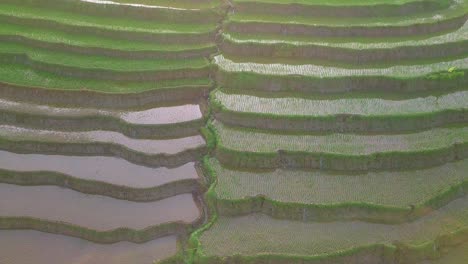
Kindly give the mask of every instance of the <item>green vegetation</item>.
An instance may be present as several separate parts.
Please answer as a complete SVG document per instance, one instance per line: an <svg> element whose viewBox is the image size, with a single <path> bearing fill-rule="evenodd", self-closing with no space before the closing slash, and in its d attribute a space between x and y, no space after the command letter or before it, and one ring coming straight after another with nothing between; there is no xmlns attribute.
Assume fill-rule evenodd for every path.
<svg viewBox="0 0 468 264"><path fill-rule="evenodd" d="M436 97L434 96L399 101L374 98L365 98L325 100L319 100L283 97L279 98L267 98L241 94L230 94L220 90L216 90L212 95L212 104L217 105L226 111L239 112L255 115L262 114L279 118L310 117L327 117L335 115L357 115L375 117L424 114L450 110L462 110L468 108L468 91L462 91Z"/></svg>
<svg viewBox="0 0 468 264"><path fill-rule="evenodd" d="M98 36L79 34L73 34L51 29L26 26L6 23L2 23L2 27L0 29L0 36L7 38L6 36L20 36L28 39L23 41L25 44L33 40L48 43L57 43L82 47L93 47L118 51L130 51L163 52L169 53L187 51L189 50L202 51L205 49L213 48L215 44L186 44L182 43L176 44L169 44L142 42L123 40L116 41L115 39Z"/></svg>
<svg viewBox="0 0 468 264"><path fill-rule="evenodd" d="M264 196L268 199L285 203L312 204L327 206L340 205L344 206L358 203L378 205L405 209L410 206L419 206L424 205L432 199L461 185L468 185L468 176L465 172L468 168L468 159L432 168L419 170L384 172L373 172L349 174L343 174L321 171L305 171L280 169L273 171L237 171L223 167L217 160L211 158L210 165L219 179L215 188L216 198L222 200L229 200L233 202L254 197Z"/></svg>
<svg viewBox="0 0 468 264"><path fill-rule="evenodd" d="M375 76L380 76L400 78L407 78L426 75L439 72L446 72L451 67L456 67L460 69L453 73L464 72L468 64L468 58L458 59L458 60L419 65L410 65L396 66L385 68L350 69L326 66L305 64L307 65L270 64L250 62L240 62L238 63L226 58L222 55L217 55L214 59L216 64L222 71L231 72L246 72L267 75L280 76L295 75L322 78L352 77Z"/></svg>
<svg viewBox="0 0 468 264"><path fill-rule="evenodd" d="M460 161L429 169L406 171L357 173L353 174L338 173L319 171L304 171L279 169L274 171L236 171L223 167L216 159L211 159L207 166L211 167L217 179L214 198L218 211L222 215L241 215L256 212L261 212L276 218L307 221L325 221L351 219L358 219L390 223L399 223L425 215L455 199L465 195L465 190L468 186L468 176L464 175L468 165L468 161Z"/></svg>
<svg viewBox="0 0 468 264"><path fill-rule="evenodd" d="M388 225L359 222L305 223L272 219L266 216L255 214L243 217L233 218L220 217L214 225L200 236L201 248L198 252L201 260L212 257L234 257L242 254L246 259L254 260L256 256L260 258L267 256L280 258L285 257L308 259L312 258L319 259L328 256L339 255L356 252L373 245L383 245L390 249L394 247L393 242L401 243L410 246L412 250L423 249L442 237L452 233L452 237L458 232L466 234L468 219L467 198L463 198L454 201L429 215L412 222L399 225ZM445 245L439 242L439 249ZM239 261L244 257L240 256Z"/></svg>
<svg viewBox="0 0 468 264"><path fill-rule="evenodd" d="M0 82L8 83L18 85L44 88L48 89L79 90L83 91L86 90L97 91L111 93L133 93L166 88L174 88L187 86L191 86L195 89L199 86L208 86L212 83L208 78L200 79L181 79L153 82L126 82L112 81L96 80L81 78L76 78L56 75L51 73L41 71L33 70L26 66L11 64L0 64Z"/></svg>
<svg viewBox="0 0 468 264"><path fill-rule="evenodd" d="M452 249L445 253L445 255L441 258L427 263L429 264L458 264L462 263L468 259L468 244L466 241L464 244L459 246L454 249ZM424 262L420 264L426 264L426 262Z"/></svg>
<svg viewBox="0 0 468 264"><path fill-rule="evenodd" d="M235 13L229 17L229 23L247 23L251 22L272 23L276 23L294 25L323 26L332 27L347 27L360 26L364 27L387 26L391 27L398 26L406 26L415 24L440 22L441 21L457 17L464 17L468 10L468 3L460 2L462 3L454 3L451 7L444 10L438 10L432 13L425 13L396 17L348 17L339 19L335 17L321 17L311 16L307 17L301 16L287 16L287 17L262 13L263 14L257 14Z"/></svg>
<svg viewBox="0 0 468 264"><path fill-rule="evenodd" d="M122 17L117 18L105 17L91 16L80 13L60 11L48 8L40 8L18 5L0 4L0 15L3 19L7 18L30 19L53 21L65 25L90 27L118 31L123 31L142 32L150 34L155 33L170 35L176 33L197 34L210 32L214 30L215 24L178 24L147 21L142 21L122 18Z"/></svg>
<svg viewBox="0 0 468 264"><path fill-rule="evenodd" d="M307 135L295 134L291 135L262 132L247 129L243 129L228 127L218 122L214 122L214 126L217 132L219 146L235 151L254 153L262 153L270 155L280 150L296 153L309 153L339 155L353 157L378 153L408 153L443 150L457 144L466 144L468 140L468 127L438 128L418 133L391 135L367 135L347 134Z"/></svg>
<svg viewBox="0 0 468 264"><path fill-rule="evenodd" d="M250 2L274 3L277 4L293 4L316 5L328 5L340 7L341 6L367 6L378 5L382 4L387 5L391 4L394 5L399 5L416 2L429 2L435 0L395 0L391 1L385 0L327 0L329 1L323 0L234 0L235 3ZM445 2L448 0L440 0Z"/></svg>
<svg viewBox="0 0 468 264"><path fill-rule="evenodd" d="M190 0L113 0L114 2L123 3L139 4L148 5L152 5L170 7L179 8L196 9L207 8L211 8L219 5L220 3L218 1L214 0L198 0L194 1Z"/></svg>
<svg viewBox="0 0 468 264"><path fill-rule="evenodd" d="M462 0L141 0L82 1L78 0L5 0L0 6L0 100L4 105L0 110L0 149L18 153L39 153L53 155L113 156L149 168L161 167L174 168L190 162L204 179L191 178L138 187L119 186L103 177L96 180L91 167L90 178L79 178L66 171L19 171L0 168L0 182L25 186L54 185L85 193L140 202L152 201L190 193L203 215L189 223L173 222L140 230L121 228L102 232L55 221L64 217L59 213L50 221L32 218L0 215L0 229L30 229L79 237L101 243L112 243L123 240L140 243L165 235L178 235L180 253L162 262L166 264L343 263L415 263L441 258L438 263L456 263L466 255L456 248L452 257L444 253L468 240L468 130L466 112L468 108L468 48L468 1ZM198 106L202 115L183 121L152 123L160 115L174 119L185 112L149 111L156 106L182 105L185 99Z"/></svg>
<svg viewBox="0 0 468 264"><path fill-rule="evenodd" d="M112 70L117 71L143 71L172 70L209 67L208 61L203 58L171 60L136 60L122 59L104 56L90 56L76 54L53 51L42 49L34 49L21 45L3 42L0 45L0 57L7 57L4 55L25 55L32 61L40 62L49 64L80 68Z"/></svg>

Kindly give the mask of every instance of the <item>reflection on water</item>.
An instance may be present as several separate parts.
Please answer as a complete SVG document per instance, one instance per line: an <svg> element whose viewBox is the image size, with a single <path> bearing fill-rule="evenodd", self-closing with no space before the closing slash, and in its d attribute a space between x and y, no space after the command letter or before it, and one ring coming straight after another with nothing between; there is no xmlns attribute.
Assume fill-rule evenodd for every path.
<svg viewBox="0 0 468 264"><path fill-rule="evenodd" d="M112 264L152 264L154 260L167 258L174 255L177 249L176 240L176 236L170 236L158 239L142 244L136 244L127 242L123 242L107 245L98 244L75 238L32 231L0 231L0 264Z"/></svg>
<svg viewBox="0 0 468 264"><path fill-rule="evenodd" d="M53 171L81 179L99 181L117 185L127 186L135 188L148 188L157 186L171 182L184 179L194 179L198 178L194 163L192 162L174 169L160 168L150 168L134 164L122 159L111 157L94 157L51 155L29 154L17 154L0 150L0 169L25 172L30 171Z"/></svg>
<svg viewBox="0 0 468 264"><path fill-rule="evenodd" d="M63 132L44 130L38 130L5 125L0 125L0 137L10 138L15 140L20 139L24 141L59 142L57 143L89 143L93 142L98 143L107 143L121 145L134 151L136 151L151 154L158 154L162 153L171 154L175 154L182 151L199 147L205 144L202 136L195 136L176 139L159 140L139 139L135 139L127 137L122 134L116 132L104 131L74 132Z"/></svg>
<svg viewBox="0 0 468 264"><path fill-rule="evenodd" d="M200 214L199 210L191 194L182 194L154 202L140 203L115 199L103 196L83 194L75 191L54 186L20 186L5 184L0 184L0 216L23 216L43 219L51 221L61 221L97 230L104 231L122 227L127 227L135 229L143 229L147 227L175 221L192 222L198 218Z"/></svg>
<svg viewBox="0 0 468 264"><path fill-rule="evenodd" d="M163 124L171 124L190 121L202 118L202 114L199 105L186 105L154 108L140 111L128 111L106 110L79 108L63 108L44 105L39 105L22 102L17 102L0 99L0 110L7 110L9 111L39 115L59 117L75 117L98 116L108 116L123 120L129 123L138 124L156 125Z"/></svg>

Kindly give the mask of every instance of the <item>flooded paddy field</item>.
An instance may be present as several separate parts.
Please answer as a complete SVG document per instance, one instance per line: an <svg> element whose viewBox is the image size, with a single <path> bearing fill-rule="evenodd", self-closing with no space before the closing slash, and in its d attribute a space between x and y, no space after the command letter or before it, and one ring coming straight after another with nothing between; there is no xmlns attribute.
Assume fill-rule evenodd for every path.
<svg viewBox="0 0 468 264"><path fill-rule="evenodd" d="M181 180L190 179L198 179L198 175L193 161L179 167L170 169L162 167L158 168L151 168L134 164L122 159L113 157L87 156L73 156L53 155L31 154L20 154L4 151L0 151L0 169L5 170L19 172L55 172L85 180L102 182L110 184L135 188L149 188Z"/></svg>
<svg viewBox="0 0 468 264"><path fill-rule="evenodd" d="M200 211L191 194L185 194L179 195L155 202L139 203L121 200L95 195L89 195L53 186L40 186L28 187L5 184L0 184L0 213L2 217L26 217L55 222L63 222L95 230L104 231L125 227L138 230L170 222L179 222L190 223L197 220L200 216Z"/></svg>
<svg viewBox="0 0 468 264"><path fill-rule="evenodd" d="M143 244L138 244L127 242L123 242L107 245L96 244L88 241L76 238L59 235L49 234L36 231L8 230L2 230L0 233L0 263L5 264L61 264L65 263L74 264L97 264L108 263L131 264L139 263L142 264L152 264L154 260L164 259L173 256L177 251L177 238L174 236L163 237Z"/></svg>

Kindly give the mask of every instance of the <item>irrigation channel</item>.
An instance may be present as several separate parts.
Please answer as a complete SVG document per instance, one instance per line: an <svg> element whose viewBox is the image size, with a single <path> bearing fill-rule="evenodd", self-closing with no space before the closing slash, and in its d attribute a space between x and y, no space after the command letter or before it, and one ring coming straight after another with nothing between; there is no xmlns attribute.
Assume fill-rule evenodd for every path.
<svg viewBox="0 0 468 264"><path fill-rule="evenodd" d="M468 264L468 0L65 0L1 0L0 5L0 264L151 264L255 264Z"/></svg>

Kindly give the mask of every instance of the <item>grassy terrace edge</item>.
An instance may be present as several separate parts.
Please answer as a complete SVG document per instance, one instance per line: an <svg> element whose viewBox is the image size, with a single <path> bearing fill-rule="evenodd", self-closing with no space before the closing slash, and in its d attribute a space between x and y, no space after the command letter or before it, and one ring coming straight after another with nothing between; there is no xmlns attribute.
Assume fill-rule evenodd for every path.
<svg viewBox="0 0 468 264"><path fill-rule="evenodd" d="M106 69L90 68L85 68L63 65L36 60L30 57L26 54L19 53L17 54L8 54L0 52L0 61L4 63L15 63L30 67L35 70L44 71L55 74L79 78L86 78L103 80L126 81L160 81L177 79L196 78L205 78L209 76L212 68L209 64L200 67L176 69L143 70L139 71L123 71Z"/></svg>
<svg viewBox="0 0 468 264"><path fill-rule="evenodd" d="M290 115L270 113L246 112L229 109L216 96L218 92L223 93L219 90L215 90L210 95L210 105L212 112L216 119L227 125L232 126L265 130L271 130L287 132L331 132L335 131L346 132L391 132L414 131L455 124L460 124L468 122L468 117L466 116L467 108L450 108L424 112L399 114L381 115L349 114L340 113L319 115L315 116L309 115Z"/></svg>
<svg viewBox="0 0 468 264"><path fill-rule="evenodd" d="M301 255L303 256L282 254L259 254L251 256L235 255L226 257L208 256L204 255L202 248L198 248L197 252L192 263L201 264L240 263L238 264L264 262L269 263L284 264L297 262L311 264L324 264L332 262L338 264L352 263L355 264L361 263L362 259L371 259L372 261L391 262L400 261L400 263L412 263L423 260L440 258L445 250L455 247L468 240L468 229L464 229L438 237L434 240L428 241L421 245L413 245L401 243L391 244L373 244L365 246L356 247L343 251L327 254L315 256ZM200 236L191 238L194 240Z"/></svg>
<svg viewBox="0 0 468 264"><path fill-rule="evenodd" d="M185 179L175 181L149 188L136 188L93 180L87 180L52 171L39 171L25 172L0 169L0 182L3 183L27 186L52 185L58 186L74 190L83 193L94 195L101 195L123 200L142 202L156 201L171 197L176 195L188 193L197 193L205 189L204 185L200 179Z"/></svg>
<svg viewBox="0 0 468 264"><path fill-rule="evenodd" d="M62 131L83 131L102 130L118 132L128 137L140 139L145 138L160 139L179 138L200 135L200 128L207 122L205 117L193 120L170 124L137 124L129 123L119 118L104 115L100 116L96 114L91 116L49 116L40 114L20 112L9 110L0 110L0 124L15 125L36 129L48 129Z"/></svg>
<svg viewBox="0 0 468 264"><path fill-rule="evenodd" d="M235 21L229 20L225 23L224 28L226 32L246 33L253 34L257 33L264 34L279 34L281 33L289 35L309 36L322 37L352 37L358 35L362 37L385 37L389 36L396 37L438 34L452 30L456 30L464 25L468 17L467 13L447 18L441 21L428 21L405 25L379 25L347 25L345 24L337 26L319 25L311 25L296 23L286 23L263 21Z"/></svg>
<svg viewBox="0 0 468 264"><path fill-rule="evenodd" d="M109 38L113 38L117 40L121 39L131 41L156 42L164 44L184 43L189 44L194 44L207 43L211 42L215 35L215 28L212 32L200 33L153 33L118 30L98 28L90 26L69 25L54 21L42 19L7 16L0 14L0 21L7 23L25 26L35 26L43 28L48 28L65 32L71 34L86 34L105 37Z"/></svg>
<svg viewBox="0 0 468 264"><path fill-rule="evenodd" d="M403 61L408 61L413 62L418 60L435 59L443 59L449 57L455 57L462 56L468 53L468 40L460 40L443 43L413 46L409 45L404 45L397 47L385 48L374 48L358 49L343 47L337 47L313 44L297 45L290 43L266 43L256 42L255 40L238 42L231 38L224 35L223 39L219 47L226 56L234 56L289 59L297 59L301 60L308 59L349 64L375 64L384 61L387 63L399 64Z"/></svg>
<svg viewBox="0 0 468 264"><path fill-rule="evenodd" d="M234 199L220 198L216 192L216 185L209 196L216 208L217 214L229 217L247 215L253 213L262 213L278 219L283 219L301 221L325 222L342 220L374 222L378 223L395 224L412 221L431 213L432 211L442 207L454 200L462 197L468 194L468 179L443 190L443 192L436 193L429 199L423 202L410 207L388 206L363 202L345 202L329 204L311 204L295 202L287 202L276 200L262 194ZM214 159L206 159L203 164L206 173L210 173L215 182L218 182L219 172L216 168Z"/></svg>
<svg viewBox="0 0 468 264"><path fill-rule="evenodd" d="M264 262L279 264L285 264L293 262L298 262L310 264L324 264L332 262L339 264L347 264L352 263L359 264L363 258L368 258L381 261L399 261L411 263L429 258L434 259L438 258L446 249L454 247L468 240L468 229L461 230L438 237L432 241L428 241L418 246L400 243L388 244L374 244L366 246L353 248L348 250L325 255L315 256L305 256L273 254L259 254L255 256L249 256L237 255L226 257L205 256L200 240L201 235L213 225L219 217L216 207L216 197L215 190L217 183L217 177L215 172L209 163L209 157L205 156L203 160L203 169L210 186L204 197L209 215L208 221L202 226L191 234L185 254L177 258L177 261L171 260L160 262L164 264L181 263L207 264L232 263L240 263L238 264Z"/></svg>
<svg viewBox="0 0 468 264"><path fill-rule="evenodd" d="M64 2L59 0L44 0L40 1L28 0L15 1L7 0L4 2L14 4L41 7L50 7L70 12L86 12L86 13L98 16L116 16L114 17L124 16L141 20L152 20L156 19L160 21L169 21L177 23L196 23L217 22L222 18L223 12L221 1L219 6L206 7L201 9L190 9L167 7L156 5L159 8L151 8L151 6L126 5L117 1L113 4L104 4L88 2L77 0Z"/></svg>
<svg viewBox="0 0 468 264"><path fill-rule="evenodd" d="M203 57L207 58L212 54L217 52L216 45L196 46L192 48L186 47L180 50L164 50L136 49L132 50L128 49L120 49L120 47L104 47L99 45L85 44L56 40L52 41L36 38L33 36L14 34L2 34L0 31L0 40L5 41L12 42L33 47L65 52L71 52L86 55L102 55L120 58L133 59L146 59L150 58L155 59L183 59L199 57Z"/></svg>
<svg viewBox="0 0 468 264"><path fill-rule="evenodd" d="M65 235L79 238L98 243L109 244L124 241L136 243L142 243L169 235L176 235L186 237L191 230L202 224L203 216L200 217L195 221L191 223L177 222L171 222L159 225L147 227L147 228L139 230L128 228L119 228L107 231L98 231L76 225L63 222L51 221L28 217L0 217L0 230L20 229L34 230L48 233Z"/></svg>
<svg viewBox="0 0 468 264"><path fill-rule="evenodd" d="M80 107L93 107L113 109L125 109L139 107L145 107L169 105L175 105L185 103L198 103L198 98L206 97L213 84L206 81L206 84L195 84L191 85L189 81L186 85L178 85L162 87L140 91L133 91L111 92L103 90L97 90L92 87L83 86L82 88L77 87L69 88L57 86L48 87L46 86L34 86L27 84L20 84L0 81L0 97L15 101L23 101L41 104L52 105ZM113 86L110 82L106 85ZM31 93L36 95L31 98ZM66 79L70 81L74 80L70 78Z"/></svg>
<svg viewBox="0 0 468 264"><path fill-rule="evenodd" d="M373 2L343 2L309 1L285 1L287 2L262 0L258 1L249 1L235 0L234 3L235 8L238 12L259 13L259 12L282 15L298 15L303 16L307 15L320 16L324 14L340 17L373 16L392 16L412 14L426 11L434 11L443 9L448 7L450 2L446 0L442 1L427 0L405 1L397 1L393 3Z"/></svg>
<svg viewBox="0 0 468 264"><path fill-rule="evenodd" d="M173 154L159 153L161 154L150 154L130 149L124 146L113 143L89 142L74 143L64 142L54 142L28 139L26 140L20 138L12 139L0 137L0 149L22 154L31 153L52 154L75 155L97 155L119 157L136 164L152 167L161 167L174 168L189 162L197 160L203 156L207 151L207 146L204 145L189 149Z"/></svg>
<svg viewBox="0 0 468 264"><path fill-rule="evenodd" d="M359 171L374 170L413 169L425 168L439 165L458 160L463 159L468 157L468 141L461 139L453 140L449 143L445 143L441 146L422 149L415 148L397 151L396 150L376 151L372 153L363 154L353 153L355 154L313 151L304 151L285 149L279 149L275 151L260 151L252 152L248 150L234 149L223 144L223 140L219 130L221 129L237 131L239 133L248 132L267 135L270 133L261 132L251 129L229 128L218 122L212 122L207 125L215 136L216 148L213 155L224 165L235 168L260 169L291 168L315 169ZM236 142L248 144L241 139Z"/></svg>
<svg viewBox="0 0 468 264"><path fill-rule="evenodd" d="M216 78L218 84L226 89L268 92L292 92L306 94L326 94L350 92L372 92L391 93L400 92L405 93L423 91L440 91L441 87L446 90L464 89L468 84L468 69L460 69L453 72L441 71L431 73L420 76L398 77L387 76L383 75L379 76L351 76L323 78L319 77L299 75L284 75L264 74L252 72L238 72L225 70L218 66Z"/></svg>

